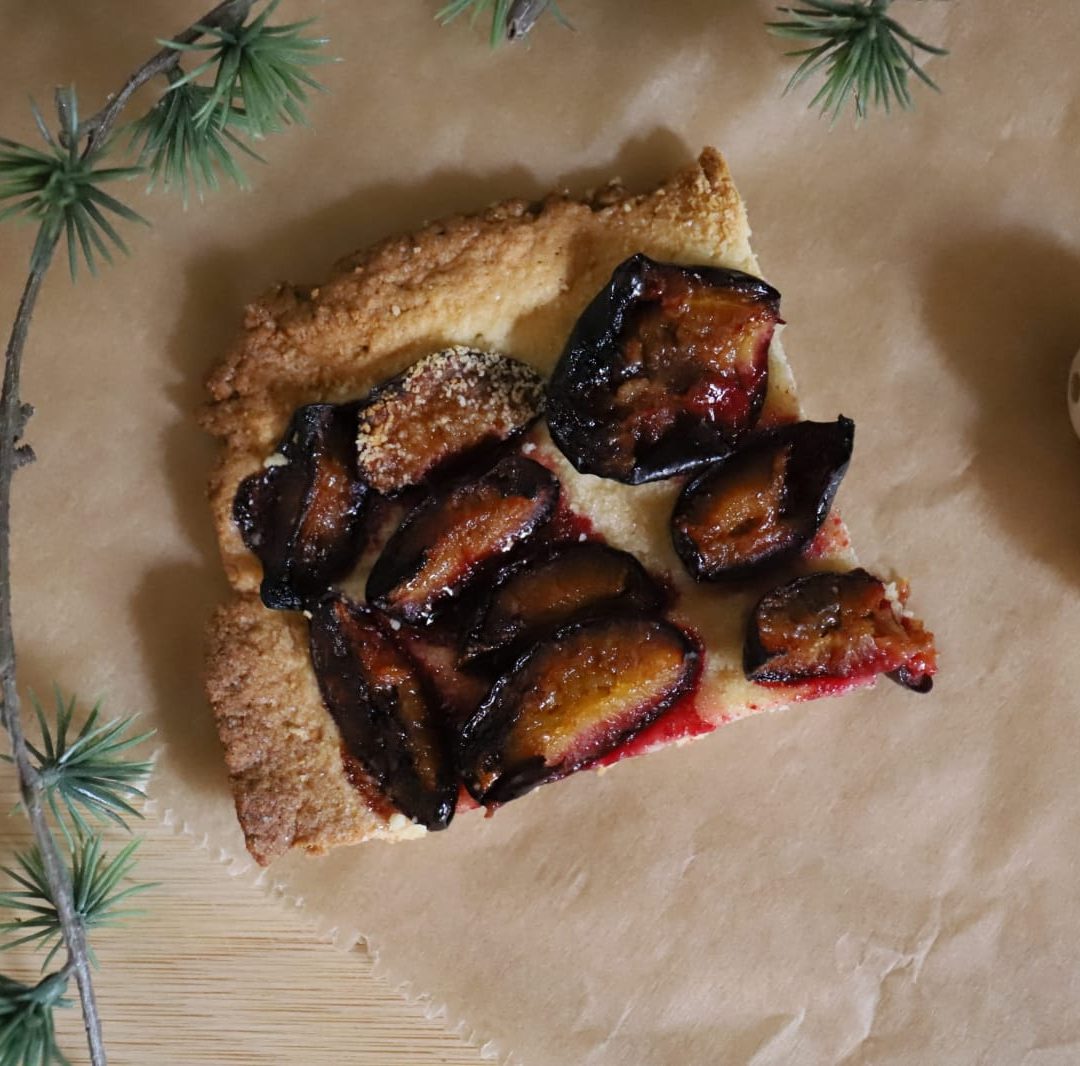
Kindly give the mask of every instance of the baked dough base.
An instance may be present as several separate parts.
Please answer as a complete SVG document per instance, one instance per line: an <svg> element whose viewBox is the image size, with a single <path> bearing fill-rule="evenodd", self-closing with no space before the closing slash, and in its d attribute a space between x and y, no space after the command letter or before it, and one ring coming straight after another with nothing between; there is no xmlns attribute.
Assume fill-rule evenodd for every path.
<svg viewBox="0 0 1080 1066"><path fill-rule="evenodd" d="M386 820L373 812L344 774L337 731L323 705L309 659L306 620L300 615L269 611L259 601L260 563L244 546L230 515L239 480L258 470L276 445L296 406L354 399L433 351L457 344L503 351L549 375L576 319L619 262L639 251L659 260L724 266L759 274L742 202L719 152L706 148L697 161L651 192L636 196L613 184L588 203L554 195L539 204L510 199L478 215L450 217L339 262L329 282L314 288L281 284L246 309L243 331L207 383L211 398L202 423L224 446L209 489L224 566L234 594L215 614L209 626L207 689L220 734L240 822L251 854L263 865L293 846L316 852L373 838L401 839L425 832L398 814ZM696 630L706 645L705 667L695 706L701 716L716 725L790 702L792 692L748 683L740 669L745 622L757 593L694 585L672 550L667 522L680 484L663 482L634 487L577 473L540 427L530 438L531 457L549 464L561 478L565 497L613 545L633 552L650 571L669 577L678 595L673 617ZM765 420L800 414L793 381L778 335L772 343ZM854 564L843 523L834 521L820 541L814 565L847 568Z"/></svg>

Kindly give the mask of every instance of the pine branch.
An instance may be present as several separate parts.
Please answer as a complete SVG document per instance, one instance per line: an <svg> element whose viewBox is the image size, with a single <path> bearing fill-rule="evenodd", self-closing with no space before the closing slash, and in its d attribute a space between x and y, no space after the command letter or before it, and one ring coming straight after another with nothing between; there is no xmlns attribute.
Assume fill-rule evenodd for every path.
<svg viewBox="0 0 1080 1066"><path fill-rule="evenodd" d="M20 703L16 683L16 653L11 608L10 512L12 476L16 465L16 430L24 421L19 393L21 358L32 313L59 235L55 235L40 252L32 266L18 308L7 350L2 390L0 394L0 697L0 718L9 735L22 798L40 853L43 873L47 879L68 954L68 967L76 978L92 1066L103 1066L107 1061L93 989L84 928L76 915L70 878L48 826L44 805L45 787L33 764L22 728Z"/></svg>
<svg viewBox="0 0 1080 1066"><path fill-rule="evenodd" d="M137 889L118 889L132 862L134 843L107 861L83 814L118 822L136 813L129 799L141 795L138 785L147 764L121 769L120 754L140 739L125 736L131 721L99 726L96 711L70 743L72 705L60 706L55 737L39 712L43 735L40 749L27 742L22 726L11 602L11 489L14 471L33 456L21 439L32 409L20 399L21 368L29 326L45 276L61 239L66 239L69 268L74 278L80 253L92 272L98 259L110 260L111 249L127 250L110 217L142 222L139 215L100 188L104 182L133 176L141 167L104 168L99 165L122 112L136 90L158 76L169 78L174 99L141 125L141 164L165 184L211 183L215 168L236 179L225 157L237 131L257 137L301 118L307 89L319 87L304 71L322 41L300 36L301 26L270 27L265 19L278 0L249 25L254 0L225 0L167 43L128 78L120 90L94 115L80 123L74 90L57 93L58 132L54 138L39 110L33 109L45 150L0 140L0 219L22 216L38 223L38 235L7 347L0 403L0 720L9 734L22 802L33 830L35 849L19 857L20 871L10 871L23 888L0 899L31 916L16 924L26 941L51 943L51 956L65 947L68 959L63 969L32 988L0 977L0 1066L39 1066L62 1059L52 1031L52 1009L62 1002L62 984L75 975L92 1066L107 1063L90 970L92 958L85 931L103 917L117 915L117 905ZM218 69L212 88L196 86L179 61L205 37L211 38ZM71 867L61 857L46 811L52 809L72 848ZM190 136L195 120L217 130L196 143ZM61 813L62 804L75 831L76 840Z"/></svg>
<svg viewBox="0 0 1080 1066"><path fill-rule="evenodd" d="M87 120L78 133L86 138L85 155L89 156L105 144L112 129L133 94L145 84L157 77L166 75L179 65L180 54L174 47L166 46L149 59L129 77L119 92L98 112ZM238 26L248 18L254 0L225 0L184 31L173 38L173 44L186 44L194 42L206 31L214 28Z"/></svg>
<svg viewBox="0 0 1080 1066"><path fill-rule="evenodd" d="M267 21L281 1L271 0L268 6L252 22L236 27L204 27L209 40L190 43L178 41L160 41L166 48L189 53L210 52L209 58L175 81L170 91L175 92L211 70L216 70L214 81L194 119L197 124L224 128L230 117L240 115L247 132L259 139L291 123L305 124L304 108L309 90L325 91L322 85L305 72L304 68L332 60L317 53L328 41L324 38L307 38L300 33L315 20L272 27Z"/></svg>

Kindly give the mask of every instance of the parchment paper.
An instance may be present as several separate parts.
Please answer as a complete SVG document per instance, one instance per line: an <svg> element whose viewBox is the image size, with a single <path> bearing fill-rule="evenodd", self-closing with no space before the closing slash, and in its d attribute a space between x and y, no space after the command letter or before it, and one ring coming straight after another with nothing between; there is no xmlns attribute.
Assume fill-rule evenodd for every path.
<svg viewBox="0 0 1080 1066"><path fill-rule="evenodd" d="M1080 704L1080 502L1080 450L1064 413L1065 370L1080 341L1080 25L1071 0L903 5L903 16L954 54L930 67L945 95L918 92L917 112L831 128L779 94L790 69L761 29L769 4L712 0L564 0L577 32L544 24L529 47L488 52L480 30L434 28L431 3L285 2L281 15L319 14L343 63L322 72L333 93L313 103L312 126L269 141L253 194L226 191L185 212L176 200L135 196L156 227L130 233L135 257L73 290L60 268L50 276L33 330L23 393L40 408L27 433L40 458L16 483L16 606L23 676L41 690L54 678L121 711L142 710L164 741L153 793L158 810L209 839L248 873L200 680L202 623L224 591L202 494L211 448L192 421L204 374L236 328L244 301L278 278L317 280L335 257L425 218L563 184L580 191L614 174L645 186L711 143L725 151L747 203L764 272L784 292L787 346L811 417L854 416L859 445L840 500L865 564L908 574L919 610L938 633L943 669L933 695L922 699L893 686L731 726L700 743L539 792L488 821L474 816L417 845L373 846L275 865L270 875L349 941L364 936L389 975L526 1064L1014 1063L1042 1066L1080 1061ZM24 93L75 77L89 107L163 36L202 12L199 3L4 0L3 132L32 137ZM32 237L3 229L0 311L12 315Z"/></svg>

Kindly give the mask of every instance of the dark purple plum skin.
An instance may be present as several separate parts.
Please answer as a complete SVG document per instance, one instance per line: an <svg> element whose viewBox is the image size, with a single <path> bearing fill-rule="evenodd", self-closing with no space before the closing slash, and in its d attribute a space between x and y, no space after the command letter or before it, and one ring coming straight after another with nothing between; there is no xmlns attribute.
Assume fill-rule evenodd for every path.
<svg viewBox="0 0 1080 1066"><path fill-rule="evenodd" d="M489 807L503 804L521 796L539 786L562 778L593 765L606 754L631 739L694 689L699 679L703 654L700 644L685 631L659 615L648 613L594 616L568 623L521 655L495 682L488 696L470 719L461 728L458 741L458 770L467 791L480 803ZM584 760L548 766L540 756L512 765L504 764L502 753L518 721L519 712L513 701L516 688L526 681L530 668L544 657L554 654L560 643L583 630L630 623L646 625L680 645L683 657L683 667L679 681L665 692L662 697L641 708L631 727L612 737L608 746ZM477 770L481 767L498 769L497 779L485 790L478 784Z"/></svg>
<svg viewBox="0 0 1080 1066"><path fill-rule="evenodd" d="M709 466L683 488L673 510L671 524L673 546L690 573L699 581L714 581L745 578L767 571L798 556L813 538L825 520L850 462L854 440L855 422L841 415L835 422L823 423L805 421L777 427L752 438L731 455ZM784 483L780 514L791 527L791 538L778 549L740 564L721 567L710 564L700 547L679 523L701 494L723 492L725 484L767 454L791 448Z"/></svg>
<svg viewBox="0 0 1080 1066"><path fill-rule="evenodd" d="M900 667L895 671L889 672L885 676L901 687L919 694L928 694L933 688L933 678L929 676L924 676L917 678L913 676L907 667Z"/></svg>
<svg viewBox="0 0 1080 1066"><path fill-rule="evenodd" d="M349 572L363 548L370 490L357 473L355 453L356 405L311 404L297 409L277 449L287 463L268 467L241 481L234 498L233 516L246 546L261 560L264 574L260 589L263 602L270 609L299 610L325 593L331 584ZM331 483L338 489L329 513L320 513L319 491Z"/></svg>
<svg viewBox="0 0 1080 1066"><path fill-rule="evenodd" d="M544 466L519 455L509 455L480 477L460 480L424 500L411 511L388 541L372 569L365 588L368 602L413 624L429 624L480 575L498 564L509 551L523 543L554 516L560 495L560 485L556 476ZM428 602L403 608L395 600L396 590L421 572L434 539L447 527L442 518L451 506L473 494L478 496L490 490L503 498L521 496L536 502L535 506L511 545L501 554L476 558L455 581Z"/></svg>
<svg viewBox="0 0 1080 1066"><path fill-rule="evenodd" d="M840 572L824 571L804 575L767 592L756 605L750 619L744 644L743 661L744 674L751 681L768 684L795 684L816 678L836 676L824 668L792 672L777 666L767 648L760 642L759 615L762 610L782 604L789 605L805 617L816 615L829 619L832 626L839 626L841 618L839 603L844 588L872 590L885 589L882 580L861 567L849 571ZM934 688L931 674L914 675L906 663L884 675L900 686L920 694L926 694ZM859 676L856 671L851 676Z"/></svg>
<svg viewBox="0 0 1080 1066"><path fill-rule="evenodd" d="M597 413L597 397L611 394L634 375L620 352L622 340L632 314L643 302L647 285L666 276L679 276L693 286L723 289L755 300L779 321L780 293L761 279L726 268L659 263L639 253L620 264L603 290L589 304L576 323L547 388L546 417L553 440L577 470L637 485L693 471L732 452L738 436L690 411L660 441L642 453L636 453L631 471L617 470L599 440L608 424ZM764 402L767 376L751 402L750 423L755 422Z"/></svg>
<svg viewBox="0 0 1080 1066"><path fill-rule="evenodd" d="M419 667L373 611L337 595L315 604L310 625L310 654L324 703L338 727L345 752L362 766L376 787L404 814L432 830L444 829L453 818L458 792L451 744L446 736L436 700ZM405 720L400 692L394 681L401 669L409 673L422 694L419 717ZM359 656L362 643L368 655L377 654L397 668L389 678L372 677ZM425 781L418 765L423 758L434 765L433 780Z"/></svg>
<svg viewBox="0 0 1080 1066"><path fill-rule="evenodd" d="M548 545L506 567L495 577L478 610L466 638L462 656L462 663L490 666L517 656L529 645L553 629L577 619L605 613L659 610L665 603L666 594L633 555L598 541L560 541ZM613 566L625 570L626 584L616 595L583 605L572 617L568 616L553 624L531 624L521 615L499 619L491 617L497 611L500 596L512 581L524 573L532 575L557 567L561 562L571 560L600 567Z"/></svg>

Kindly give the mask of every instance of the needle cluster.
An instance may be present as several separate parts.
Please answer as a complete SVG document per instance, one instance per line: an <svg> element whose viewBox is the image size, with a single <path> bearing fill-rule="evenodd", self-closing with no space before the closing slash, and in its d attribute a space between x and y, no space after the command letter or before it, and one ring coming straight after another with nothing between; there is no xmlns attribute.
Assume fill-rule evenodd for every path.
<svg viewBox="0 0 1080 1066"><path fill-rule="evenodd" d="M148 761L130 758L130 749L150 739L151 733L131 733L134 717L102 722L97 704L78 729L72 727L77 714L75 699L65 700L57 690L55 719L52 723L36 699L32 700L41 735L38 744L26 742L55 827L66 840L65 868L74 915L86 939L84 951L90 964L98 965L88 934L137 913L124 905L129 898L154 886L147 883L128 884L140 840L134 838L111 858L90 821L112 823L128 830L128 819L142 817L130 801L144 797L141 787L153 767ZM41 967L48 970L60 952L68 949L68 963L31 986L0 974L0 1066L35 1066L66 1061L56 1042L54 1010L72 1005L65 994L73 966L55 889L40 842L26 850L16 853L14 865L0 867L14 887L0 893L0 907L11 911L12 918L0 922L0 952L28 944L48 949Z"/></svg>
<svg viewBox="0 0 1080 1066"><path fill-rule="evenodd" d="M859 118L865 117L871 105L889 111L894 103L907 110L912 104L909 81L912 74L935 92L939 88L919 64L916 54L943 56L948 51L921 40L887 14L892 0L804 0L803 7L782 7L778 10L789 19L767 24L773 34L805 43L805 47L785 53L801 60L787 86L788 92L816 74L823 74L823 83L808 105L835 119L851 101Z"/></svg>
<svg viewBox="0 0 1080 1066"><path fill-rule="evenodd" d="M136 718L130 717L100 722L101 704L96 703L76 733L73 729L76 709L75 697L66 702L58 689L55 694L55 729L51 726L40 703L31 697L41 736L40 746L28 743L54 819L71 846L74 833L89 838L95 831L86 818L87 813L99 823L112 823L126 830L128 818L141 818L141 814L131 803L146 798L141 786L153 770L151 761L130 758L130 750L152 738L152 731L130 734Z"/></svg>
<svg viewBox="0 0 1080 1066"><path fill-rule="evenodd" d="M68 1063L57 1046L54 1020L54 1008L69 1007L72 1002L66 998L68 972L48 974L33 986L0 975L0 1065L5 1066L47 1066L51 1063Z"/></svg>
<svg viewBox="0 0 1080 1066"><path fill-rule="evenodd" d="M77 100L73 88L57 93L60 134L54 138L37 106L32 104L35 120L46 147L42 150L0 137L0 205L0 221L22 216L38 224L38 234L31 257L31 268L44 268L58 239L66 234L71 275L75 278L80 250L91 273L96 270L95 254L111 263L110 246L126 252L127 248L109 217L143 222L138 214L101 188L106 183L135 176L138 167L99 167L97 152L85 156L79 152Z"/></svg>

